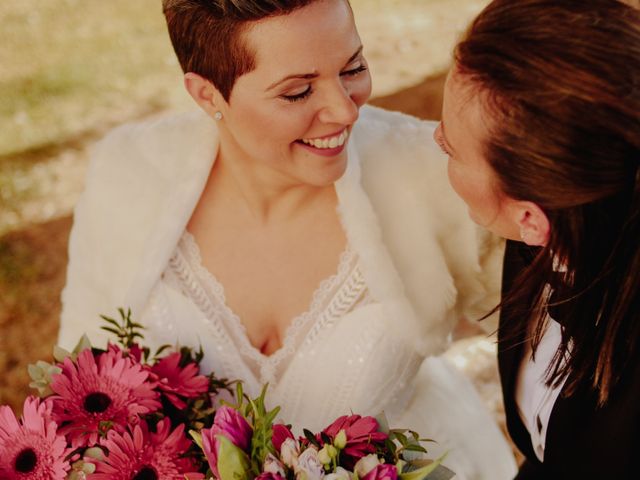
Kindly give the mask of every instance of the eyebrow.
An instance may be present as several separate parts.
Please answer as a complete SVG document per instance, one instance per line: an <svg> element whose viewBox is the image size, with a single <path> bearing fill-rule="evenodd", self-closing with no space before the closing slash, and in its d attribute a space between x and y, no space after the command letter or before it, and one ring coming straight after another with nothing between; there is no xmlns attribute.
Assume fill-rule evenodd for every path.
<svg viewBox="0 0 640 480"><path fill-rule="evenodd" d="M316 72L312 73L296 74L289 75L277 81L268 87L265 91L269 91L275 88L279 85L289 80L296 79L303 79L308 80L316 78L320 75ZM361 53L363 49L362 44L357 50L348 60L344 65L348 65L356 59Z"/></svg>

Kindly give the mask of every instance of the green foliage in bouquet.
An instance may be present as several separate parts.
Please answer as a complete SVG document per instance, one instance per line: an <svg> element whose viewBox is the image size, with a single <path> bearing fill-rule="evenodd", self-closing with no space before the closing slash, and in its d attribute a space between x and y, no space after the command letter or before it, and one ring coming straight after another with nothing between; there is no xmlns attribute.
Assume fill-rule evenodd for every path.
<svg viewBox="0 0 640 480"><path fill-rule="evenodd" d="M191 432L203 450L210 466L208 474L219 480L437 480L448 480L455 474L441 464L444 456L434 460L426 458L427 451L421 444L429 439L423 439L414 431L403 429L389 429L384 416L377 418L351 415L341 417L319 433L304 429L302 437L295 438L290 425L275 423L280 408L269 410L265 404L267 386L264 387L259 397L251 400L245 396L240 384L236 389L237 403L224 405L217 411L213 426L198 433Z"/></svg>

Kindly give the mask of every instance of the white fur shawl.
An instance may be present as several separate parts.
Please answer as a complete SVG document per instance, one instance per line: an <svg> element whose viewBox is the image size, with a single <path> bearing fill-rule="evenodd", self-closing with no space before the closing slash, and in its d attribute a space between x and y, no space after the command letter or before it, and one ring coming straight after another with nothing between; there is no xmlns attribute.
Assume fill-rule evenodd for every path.
<svg viewBox="0 0 640 480"><path fill-rule="evenodd" d="M480 232L467 217L466 208L450 188L446 174L446 159L432 140L434 124L365 105L350 139L348 169L336 185L342 221L351 246L359 254L361 269L373 296L384 304L392 318L398 318L400 329L416 340L415 346L424 354L438 353L445 347L455 321L461 317L478 318L498 301L501 248L494 238ZM70 241L67 283L62 295L63 307L59 344L70 348L85 330L93 338L102 338L98 330L100 314L111 314L119 307L130 307L135 314L143 309L152 288L164 269L197 203L216 155L218 143L215 123L199 111L117 128L96 146L87 176L86 189L77 205Z"/></svg>

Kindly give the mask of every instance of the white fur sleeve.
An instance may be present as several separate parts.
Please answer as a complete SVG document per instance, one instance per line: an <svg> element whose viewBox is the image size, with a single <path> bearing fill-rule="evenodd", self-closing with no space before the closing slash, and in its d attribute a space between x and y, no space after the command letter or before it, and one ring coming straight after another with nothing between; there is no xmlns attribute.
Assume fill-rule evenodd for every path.
<svg viewBox="0 0 640 480"><path fill-rule="evenodd" d="M100 318L101 314L112 316L117 314L113 306L120 283L113 267L118 254L113 247L113 220L120 202L118 188L119 176L116 166L125 153L122 144L123 130L118 128L95 146L92 152L84 190L74 210L74 221L70 236L68 252L69 256L66 283L62 293L62 309L58 342L63 348L73 348L84 332L88 335L93 345L100 346L104 344L109 335L100 328L103 323Z"/></svg>

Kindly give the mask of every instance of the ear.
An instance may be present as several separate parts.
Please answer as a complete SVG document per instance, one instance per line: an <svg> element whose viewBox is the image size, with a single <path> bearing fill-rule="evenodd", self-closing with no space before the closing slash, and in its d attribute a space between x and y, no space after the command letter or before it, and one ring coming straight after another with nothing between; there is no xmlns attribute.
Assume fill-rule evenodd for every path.
<svg viewBox="0 0 640 480"><path fill-rule="evenodd" d="M198 74L191 72L189 72L184 75L184 85L187 91L198 105L213 118L216 112L222 107L223 97L211 82Z"/></svg>
<svg viewBox="0 0 640 480"><path fill-rule="evenodd" d="M525 201L520 203L518 225L520 229L520 236L523 242L531 246L543 246L547 244L550 231L550 223L544 211L536 204L532 202Z"/></svg>

